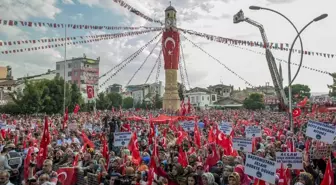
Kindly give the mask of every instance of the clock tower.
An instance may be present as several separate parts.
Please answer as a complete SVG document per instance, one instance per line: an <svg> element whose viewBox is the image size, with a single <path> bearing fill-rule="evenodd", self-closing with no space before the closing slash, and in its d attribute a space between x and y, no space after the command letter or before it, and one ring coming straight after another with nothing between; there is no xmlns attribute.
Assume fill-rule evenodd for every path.
<svg viewBox="0 0 336 185"><path fill-rule="evenodd" d="M178 92L177 74L180 54L180 40L179 33L176 26L176 9L171 5L165 9L165 29L163 33L162 40L162 48L164 60L165 78L165 92L163 96L163 110L177 111L180 107L180 100Z"/></svg>

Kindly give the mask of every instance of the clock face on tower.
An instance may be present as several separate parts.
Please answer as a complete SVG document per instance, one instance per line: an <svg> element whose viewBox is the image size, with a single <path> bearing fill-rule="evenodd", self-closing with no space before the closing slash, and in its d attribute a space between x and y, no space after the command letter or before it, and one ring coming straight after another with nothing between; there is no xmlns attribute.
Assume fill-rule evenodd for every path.
<svg viewBox="0 0 336 185"><path fill-rule="evenodd" d="M171 27L173 25L173 21L171 19L167 19L166 22L166 27Z"/></svg>

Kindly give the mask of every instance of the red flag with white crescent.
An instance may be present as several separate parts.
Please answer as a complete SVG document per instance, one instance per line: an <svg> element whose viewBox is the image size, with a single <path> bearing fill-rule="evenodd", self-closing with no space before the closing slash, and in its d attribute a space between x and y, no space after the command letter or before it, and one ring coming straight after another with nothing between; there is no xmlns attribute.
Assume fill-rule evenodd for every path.
<svg viewBox="0 0 336 185"><path fill-rule="evenodd" d="M71 185L76 183L76 178L75 169L70 167L68 168L59 168L57 171L58 182L62 185Z"/></svg>
<svg viewBox="0 0 336 185"><path fill-rule="evenodd" d="M164 60L164 69L178 69L179 57L180 53L179 49L180 41L179 33L176 31L165 31L167 32L163 32L162 45Z"/></svg>
<svg viewBox="0 0 336 185"><path fill-rule="evenodd" d="M90 99L94 97L94 87L90 85L87 85L87 93L88 99Z"/></svg>

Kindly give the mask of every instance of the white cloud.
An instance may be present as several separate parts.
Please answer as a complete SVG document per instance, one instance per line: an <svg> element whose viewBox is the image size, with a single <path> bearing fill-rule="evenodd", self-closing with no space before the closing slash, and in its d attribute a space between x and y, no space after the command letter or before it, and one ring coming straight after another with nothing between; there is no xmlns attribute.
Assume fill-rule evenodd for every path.
<svg viewBox="0 0 336 185"><path fill-rule="evenodd" d="M75 3L71 0L63 0L61 1L65 4L73 4Z"/></svg>
<svg viewBox="0 0 336 185"><path fill-rule="evenodd" d="M246 23L233 24L232 16L240 10L244 10L246 16L263 24L270 41L275 42L291 43L295 35L295 31L291 27L283 18L266 11L252 11L247 8L251 5L265 6L278 10L291 18L298 28L302 28L309 21L322 13L329 13L329 17L321 22L315 23L304 32L302 36L305 49L319 52L332 53L336 54L332 48L336 40L335 32L336 28L333 22L336 18L333 8L336 4L335 0L326 0L322 3L318 3L314 0L279 1L271 0L212 0L208 1L200 0L173 0L172 4L177 9L178 23L180 27L229 38L248 40L261 41L261 37L258 29ZM218 43L209 41L203 38L186 36L241 76L256 86L263 85L267 82L272 82L265 57L248 51ZM67 58L82 56L84 52L87 57L94 58L101 57L100 75L104 73L129 56L148 41L153 38L155 34L147 34L135 37L123 38L76 46L68 46L67 51ZM247 86L242 81L211 58L186 41L182 39L186 63L191 85L204 87L222 82L227 85L232 84L235 88ZM0 65L12 64L14 76L19 77L28 73L32 74L45 71L50 68L54 68L56 61L63 60L64 52L63 48L29 53L1 56ZM157 26L131 13L111 0L78 0L79 4L107 10L112 13L124 16L128 20L120 24L127 26L135 26L146 25ZM14 7L5 9L7 18L14 17L22 18L35 17L52 18L62 11L55 6L55 0L42 1L48 3L49 12L40 10L38 2L43 0L34 0L33 5L20 8L22 12L15 11L17 8L8 0L3 0L6 4ZM306 83L316 92L327 92L327 84L333 83L331 77L305 69L302 69L295 83ZM169 4L164 0L147 0L139 1L127 0L128 3L148 16L164 20L164 10ZM155 40L145 51L111 80L108 84L119 83L125 85L144 60L154 45ZM336 67L336 63L332 60L321 57L304 56L304 65L332 72ZM150 57L144 67L133 80L131 84L144 83L156 59L155 57ZM30 36L30 32L21 32L17 30L7 31L1 30L7 34ZM283 51L273 51L274 56L287 60L288 53ZM57 30L52 30L54 38L64 34ZM282 63L283 73L287 75L287 66ZM293 57L293 62L297 62L299 58L296 53ZM247 47L252 50L264 52L263 49ZM160 80L164 80L164 71L161 69ZM88 32L85 34L104 34L101 32ZM149 81L154 81L155 75L154 73ZM284 74L284 86L288 77ZM36 12L31 11L32 6L36 8ZM293 66L292 73L298 68ZM158 55L158 48L154 54ZM0 11L4 11L1 7ZM23 68L23 64L27 66ZM107 78L103 78L102 82Z"/></svg>
<svg viewBox="0 0 336 185"><path fill-rule="evenodd" d="M56 14L60 14L61 10L55 6L57 2L57 0L29 0L31 1L23 0L2 0L0 4L0 13L3 19L10 19L27 20L28 17L32 17L45 18L54 19Z"/></svg>

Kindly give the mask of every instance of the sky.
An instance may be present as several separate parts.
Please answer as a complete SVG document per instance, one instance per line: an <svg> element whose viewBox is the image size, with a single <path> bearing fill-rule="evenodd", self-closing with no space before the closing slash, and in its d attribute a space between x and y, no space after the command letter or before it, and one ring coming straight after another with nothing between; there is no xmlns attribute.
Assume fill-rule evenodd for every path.
<svg viewBox="0 0 336 185"><path fill-rule="evenodd" d="M270 8L279 11L291 19L299 30L314 18L324 13L330 15L325 19L314 23L303 32L302 37L304 49L310 51L336 54L334 47L336 40L335 10L336 0L206 0L171 0L172 5L177 9L177 26L182 28L233 39L257 41L262 41L259 29L247 23L233 24L233 15L242 9L246 16L264 25L269 42L291 43L296 36L296 32L287 21L278 15L265 11L249 10L249 6L254 5ZM27 21L74 24L114 26L159 26L158 24L152 23L130 12L111 0L1 0L0 5L0 11L1 19ZM211 41L195 36L185 35L191 40L254 86L264 85L268 82L272 83L265 56L225 44ZM71 46L67 47L66 58L79 57L85 55L89 58L100 58L100 74L103 74L133 53L155 36L157 32L137 36L120 38L116 39ZM217 84L233 85L235 89L247 87L245 82L240 79L182 37L181 42L184 52L185 61L191 87L206 87ZM0 54L0 66L12 65L13 76L17 78L28 75L34 75L44 73L49 69L55 69L57 61L64 60L65 48L53 48L49 49L6 55ZM0 40L4 41L41 39L42 38L57 38L65 36L65 29L59 28L13 27L0 25ZM328 75L308 70L302 69L294 83L307 84L313 92L328 92L327 84L332 84L332 78ZM128 4L150 17L164 21L164 10L169 4L169 0L124 0ZM102 90L108 86L117 83L125 85L140 66L155 45L156 40L128 65L107 83ZM312 56L304 55L303 65L330 72L336 72L336 56L332 59L318 56ZM161 46L157 46L143 67L137 74L130 84L141 84L145 82L159 54ZM101 30L79 30L67 29L67 37L78 36L118 33L123 31ZM288 59L288 51L272 50L274 56L284 60ZM282 63L284 86L288 84L287 65ZM28 44L23 46L1 46L0 51L32 46ZM265 52L263 48L244 46L242 47L261 53ZM299 63L299 54L293 54L292 62ZM155 82L156 68L150 78L149 82ZM158 79L164 81L164 72L162 68ZM296 72L298 66L292 66L292 75ZM100 84L104 82L107 77L100 79ZM299 42L294 46L299 49Z"/></svg>

